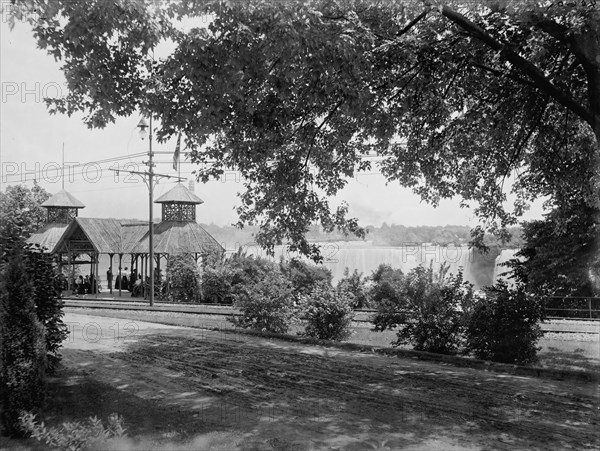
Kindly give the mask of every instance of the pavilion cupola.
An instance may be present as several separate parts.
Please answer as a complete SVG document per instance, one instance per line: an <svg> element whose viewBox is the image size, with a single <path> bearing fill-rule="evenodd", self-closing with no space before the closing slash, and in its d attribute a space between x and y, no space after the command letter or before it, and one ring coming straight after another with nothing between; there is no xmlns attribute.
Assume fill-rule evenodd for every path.
<svg viewBox="0 0 600 451"><path fill-rule="evenodd" d="M203 203L203 200L198 197L182 184L179 182L176 186L158 198L155 202L162 204L162 221L189 222L196 222L196 205Z"/></svg>
<svg viewBox="0 0 600 451"><path fill-rule="evenodd" d="M71 222L74 218L78 216L78 210L85 207L85 205L77 199L74 196L63 189L52 196L40 205L47 209L47 223L62 223L67 224Z"/></svg>

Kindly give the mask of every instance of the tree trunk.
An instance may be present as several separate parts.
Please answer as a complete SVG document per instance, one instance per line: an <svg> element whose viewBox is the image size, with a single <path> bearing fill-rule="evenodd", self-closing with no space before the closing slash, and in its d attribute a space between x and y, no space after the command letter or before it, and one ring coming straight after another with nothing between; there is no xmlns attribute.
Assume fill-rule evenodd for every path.
<svg viewBox="0 0 600 451"><path fill-rule="evenodd" d="M586 73L588 85L588 107L591 112L591 125L596 137L597 144L600 148L600 13L595 17L590 19L588 23L573 35L573 49L578 58L582 60L582 64Z"/></svg>

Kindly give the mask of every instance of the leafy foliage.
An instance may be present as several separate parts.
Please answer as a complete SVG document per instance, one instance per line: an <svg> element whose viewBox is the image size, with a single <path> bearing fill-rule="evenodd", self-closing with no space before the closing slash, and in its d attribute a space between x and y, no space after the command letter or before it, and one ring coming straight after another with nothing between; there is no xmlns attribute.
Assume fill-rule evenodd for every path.
<svg viewBox="0 0 600 451"><path fill-rule="evenodd" d="M524 236L527 244L516 254L518 258L510 261L509 265L519 282L524 284L530 292L546 295L565 296L600 296L600 286L594 283L591 274L600 270L600 250L598 246L598 237L600 233L599 223L594 217L596 212L580 203L564 209L560 208L556 209L543 220L527 222L524 226ZM572 207L579 212L586 211L585 215L569 213ZM570 217L557 220L556 216L566 214Z"/></svg>
<svg viewBox="0 0 600 451"><path fill-rule="evenodd" d="M541 298L526 293L522 286L512 290L503 282L499 282L496 286L488 288L486 298L478 302L475 306L467 327L467 347L477 358L506 363L528 363L535 360L537 351L536 344L543 334L539 323L543 318L543 306Z"/></svg>
<svg viewBox="0 0 600 451"><path fill-rule="evenodd" d="M508 263L519 282L524 284L527 290L535 294L567 296L572 295L587 296L600 295L600 283L597 277L600 271L600 184L595 160L596 156L588 154L585 150L592 145L589 137L584 134L578 134L571 145L568 164L562 164L558 161L551 162L557 167L551 169L557 176L553 185L552 211L542 220L528 222L523 225L523 235L525 243L515 260Z"/></svg>
<svg viewBox="0 0 600 451"><path fill-rule="evenodd" d="M524 2L467 3L407 0L400 2L297 0L289 2L139 2L132 0L87 5L64 1L23 0L17 3L33 5L39 13L30 17L39 46L61 61L70 92L65 98L47 100L51 111L69 114L83 110L87 124L98 128L140 109L160 118L159 140L184 131L193 162L204 164L197 174L203 180L221 175L228 167L239 169L245 181L238 212L240 224L258 224L257 242L268 247L288 240L294 249L319 260L318 246L305 239L311 224L318 221L326 232L335 229L363 236L365 231L348 213L348 205L332 208L327 199L342 190L349 177L372 166L365 156L379 155L384 176L410 188L434 206L442 199L460 196L484 221L484 228L506 237L504 226L513 224L534 197L556 195L557 169L569 162L576 134L592 138L581 153L597 156L600 130L599 10L592 3ZM174 52L155 62L150 51L163 39L173 40ZM210 13L208 26L183 30L176 24ZM511 212L503 208L510 189L516 197ZM481 246L483 234L476 231L472 239ZM572 193L568 180L562 187ZM505 181L513 176L511 188Z"/></svg>
<svg viewBox="0 0 600 451"><path fill-rule="evenodd" d="M291 259L290 261L280 261L280 269L283 275L291 282L296 300L302 296L312 292L318 285L324 285L331 286L332 275L330 270L321 266L307 263L298 259Z"/></svg>
<svg viewBox="0 0 600 451"><path fill-rule="evenodd" d="M235 325L245 328L249 328L262 332L283 333L287 332L294 318L296 310L294 303L293 290L290 283L276 268L272 268L261 280L253 284L241 285L235 295L234 305L240 309L241 317L234 320Z"/></svg>
<svg viewBox="0 0 600 451"><path fill-rule="evenodd" d="M379 278L374 289L378 296L377 307L378 311L373 320L375 330L381 331L398 327L397 341L391 344L398 345L411 343L416 350L448 354L457 352L461 346L464 327L463 312L469 311L474 300L472 285L463 281L462 271L455 276L446 277L448 266L442 266L436 274L431 264L427 269L420 265L404 276L398 274L392 279L393 270L383 271L383 277Z"/></svg>
<svg viewBox="0 0 600 451"><path fill-rule="evenodd" d="M19 423L19 416L22 410L37 412L41 407L46 395L45 373L47 364L44 327L35 314L34 288L26 273L26 265L21 254L12 257L3 269L2 278L0 321L0 397L2 401L1 419L6 434L17 436L23 435L23 431Z"/></svg>
<svg viewBox="0 0 600 451"><path fill-rule="evenodd" d="M352 300L352 296L347 292L334 289L329 285L320 282L310 293L301 296L301 309L303 318L306 322L304 333L307 336L325 340L341 341L347 338L351 335L351 325L353 317Z"/></svg>
<svg viewBox="0 0 600 451"><path fill-rule="evenodd" d="M200 276L196 262L191 254L171 255L168 262L168 272L170 280L170 298L175 301L180 302L197 302L200 298Z"/></svg>
<svg viewBox="0 0 600 451"><path fill-rule="evenodd" d="M370 308L369 290L367 286L367 279L362 277L362 273L360 273L355 269L351 276L348 268L345 268L344 273L344 277L337 283L337 290L350 294L352 298L351 306L354 309Z"/></svg>
<svg viewBox="0 0 600 451"><path fill-rule="evenodd" d="M60 360L59 350L68 335L68 329L62 320L64 303L60 298L60 291L57 287L59 277L55 270L52 260L52 256L38 247L27 246L25 256L26 272L32 285L33 291L34 310L38 319L44 327L48 367L50 371L54 371Z"/></svg>
<svg viewBox="0 0 600 451"><path fill-rule="evenodd" d="M109 415L106 427L103 424L101 420L96 417L91 417L85 422L65 422L57 427L47 427L43 422L39 423L35 421L35 415L31 413L25 412L20 415L20 423L22 428L33 438L52 448L57 448L62 450L75 451L86 449L109 449L111 440L118 439L126 437L125 429L123 425L123 418L115 413Z"/></svg>
<svg viewBox="0 0 600 451"><path fill-rule="evenodd" d="M204 302L211 303L229 304L233 303L233 291L232 282L235 271L227 265L220 265L215 267L207 266L203 269L201 277L201 284L202 298Z"/></svg>
<svg viewBox="0 0 600 451"><path fill-rule="evenodd" d="M202 279L202 289L203 297L206 302L212 302L229 304L233 302L235 295L242 287L254 284L261 280L268 273L273 270L273 263L265 259L248 255L240 248L237 252L227 257L221 256L212 259L205 264L203 268Z"/></svg>
<svg viewBox="0 0 600 451"><path fill-rule="evenodd" d="M263 277L273 271L275 265L270 261L260 257L256 257L252 255L248 255L240 248L237 253L232 254L227 260L226 262L232 270L234 274L232 278L232 286L241 285L248 285L256 283L263 279Z"/></svg>
<svg viewBox="0 0 600 451"><path fill-rule="evenodd" d="M404 273L399 269L393 269L390 265L384 264L380 264L370 277L374 284L371 290L370 295L373 304L375 308L387 310L393 310L394 306L401 303L399 296L401 291L401 287L404 282Z"/></svg>
<svg viewBox="0 0 600 451"><path fill-rule="evenodd" d="M51 196L35 182L33 188L30 189L23 185L8 186L4 193L0 192L0 252L2 259L6 261L9 257L22 249L25 244L25 240L33 233L39 229L45 224L46 212L40 205Z"/></svg>

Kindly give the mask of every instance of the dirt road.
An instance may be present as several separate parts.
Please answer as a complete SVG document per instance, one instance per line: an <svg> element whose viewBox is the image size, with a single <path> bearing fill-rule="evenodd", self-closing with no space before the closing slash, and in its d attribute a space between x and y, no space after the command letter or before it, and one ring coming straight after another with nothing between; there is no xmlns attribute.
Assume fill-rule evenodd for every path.
<svg viewBox="0 0 600 451"><path fill-rule="evenodd" d="M127 445L140 448L293 450L328 449L366 450L371 449L600 449L599 396L597 384L518 377L428 362L337 350L261 338L125 320L68 313L65 318L74 332L64 345L63 356L71 377L55 389L73 402L73 408L59 413L73 418L94 414L105 417L112 412L122 413L133 441Z"/></svg>

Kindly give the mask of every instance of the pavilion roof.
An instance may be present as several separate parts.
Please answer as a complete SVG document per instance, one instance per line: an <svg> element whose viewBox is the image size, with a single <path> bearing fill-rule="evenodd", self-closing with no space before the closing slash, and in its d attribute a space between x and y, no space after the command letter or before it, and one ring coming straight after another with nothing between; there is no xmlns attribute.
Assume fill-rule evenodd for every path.
<svg viewBox="0 0 600 451"><path fill-rule="evenodd" d="M112 254L129 253L134 244L143 236L144 232L148 230L148 224L140 221L125 220L121 220L109 218L86 218L76 217L71 223L68 229L63 235L59 243L56 248L65 251L65 245L72 237L85 238L93 247L96 252Z"/></svg>
<svg viewBox="0 0 600 451"><path fill-rule="evenodd" d="M148 223L144 221L97 218L88 218L76 217L68 224L48 224L30 238L28 242L46 247L50 253L67 252L67 242L74 243L71 251L84 253L89 252L96 252L104 254L147 254L149 249L148 237L149 233ZM153 245L155 253L162 253L174 255L187 253L200 254L224 251L223 247L201 226L194 222L164 221L154 225Z"/></svg>
<svg viewBox="0 0 600 451"><path fill-rule="evenodd" d="M205 202L197 196L181 183L179 183L166 193L161 196L155 200L155 203L166 203L175 202L191 204L201 204Z"/></svg>
<svg viewBox="0 0 600 451"><path fill-rule="evenodd" d="M43 207L52 207L75 208L85 208L85 205L76 198L70 193L63 189L52 196L40 205Z"/></svg>
<svg viewBox="0 0 600 451"><path fill-rule="evenodd" d="M47 224L27 239L27 243L35 245L38 245L43 248L46 248L48 253L54 253L57 245L68 227L68 224L64 223L51 223Z"/></svg>
<svg viewBox="0 0 600 451"><path fill-rule="evenodd" d="M188 253L196 253L201 254L215 252L222 252L224 249L203 227L194 222L164 221L154 227L154 236L153 245L155 253L163 253L174 255ZM149 233L146 231L142 239L135 245L131 251L133 253L147 253L149 248L148 237Z"/></svg>

